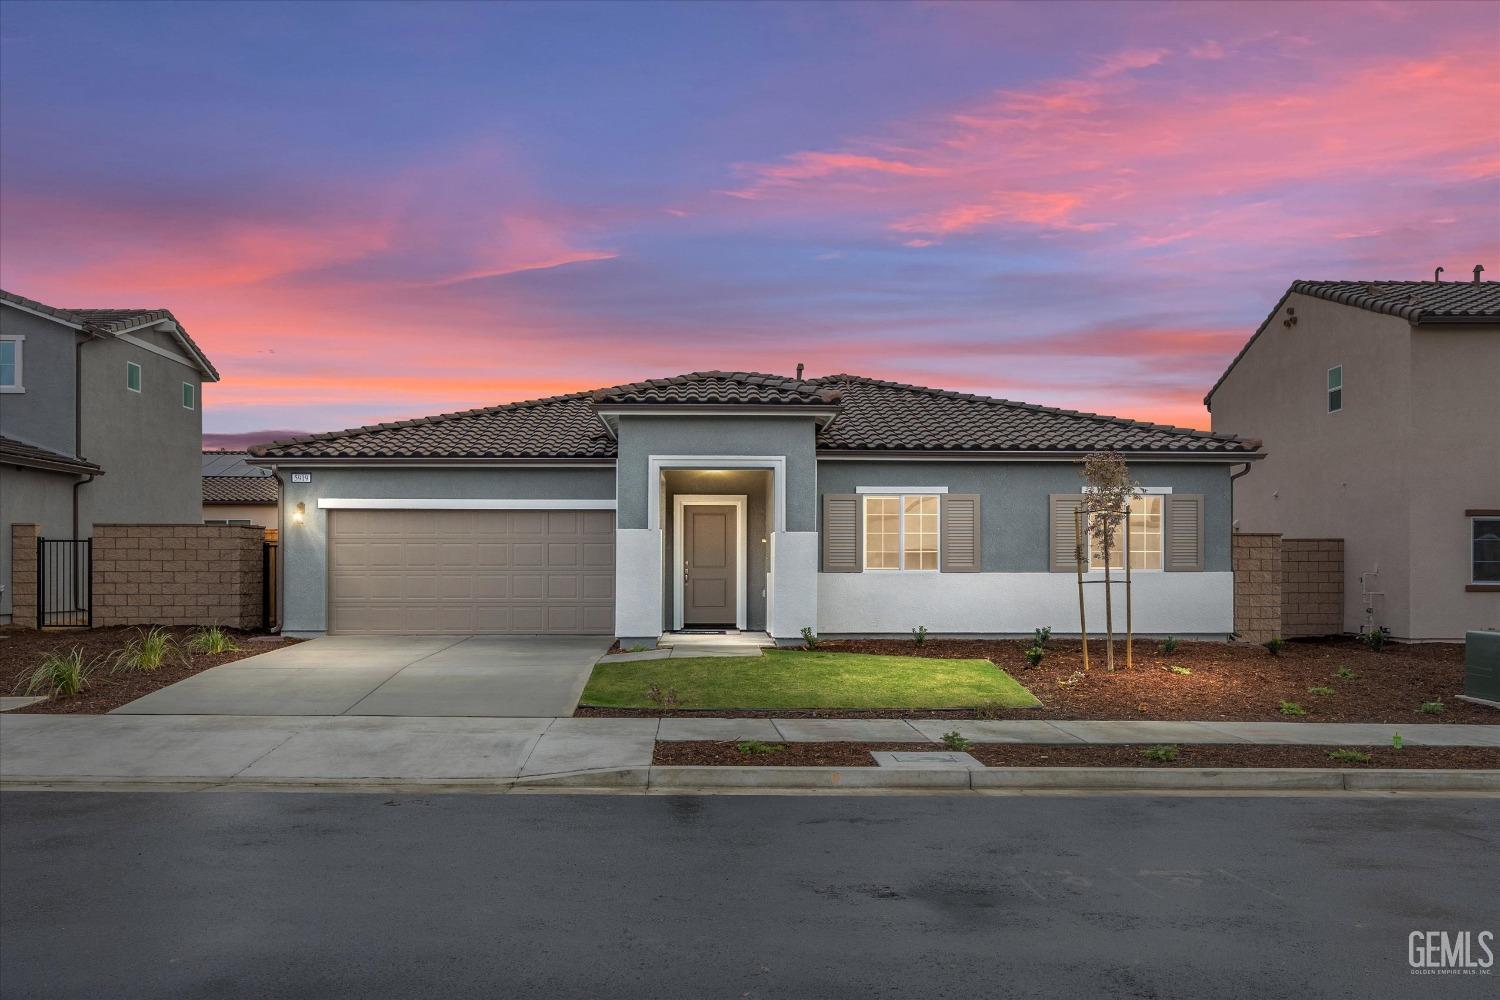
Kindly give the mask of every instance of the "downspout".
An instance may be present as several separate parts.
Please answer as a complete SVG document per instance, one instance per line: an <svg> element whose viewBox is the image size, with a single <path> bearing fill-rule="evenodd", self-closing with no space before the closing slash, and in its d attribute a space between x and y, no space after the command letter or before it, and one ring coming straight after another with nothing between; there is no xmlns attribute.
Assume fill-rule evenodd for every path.
<svg viewBox="0 0 1500 1000"><path fill-rule="evenodd" d="M1251 462L1246 462L1240 471L1231 473L1229 478L1230 482L1230 493L1231 537L1235 530L1234 503L1234 482L1248 473L1253 466Z"/></svg>
<svg viewBox="0 0 1500 1000"><path fill-rule="evenodd" d="M74 456L82 461L81 441L82 437L81 428L82 407L81 398L81 361L84 336L81 332L75 343L75 415L75 441ZM79 488L96 478L91 474L74 483L72 492L71 535L74 540L79 537Z"/></svg>

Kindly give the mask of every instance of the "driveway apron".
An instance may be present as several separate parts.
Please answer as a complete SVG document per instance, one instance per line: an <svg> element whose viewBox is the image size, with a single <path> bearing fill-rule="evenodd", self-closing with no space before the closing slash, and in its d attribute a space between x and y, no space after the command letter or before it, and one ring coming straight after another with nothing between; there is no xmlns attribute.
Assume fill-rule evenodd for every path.
<svg viewBox="0 0 1500 1000"><path fill-rule="evenodd" d="M571 715L594 662L610 643L603 637L540 636L536 637L377 637L341 636L319 638L207 670L115 710L116 714L274 716L444 716L545 718Z"/></svg>

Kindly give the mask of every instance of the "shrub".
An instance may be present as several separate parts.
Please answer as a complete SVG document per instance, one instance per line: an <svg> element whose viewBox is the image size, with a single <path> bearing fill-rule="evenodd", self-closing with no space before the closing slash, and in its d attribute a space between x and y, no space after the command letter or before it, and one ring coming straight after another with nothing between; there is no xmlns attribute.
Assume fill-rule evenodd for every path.
<svg viewBox="0 0 1500 1000"><path fill-rule="evenodd" d="M49 652L32 672L21 677L17 690L24 696L42 695L57 698L73 697L89 687L91 678L97 666L97 661L85 661L81 647L75 647L66 654L55 651Z"/></svg>
<svg viewBox="0 0 1500 1000"><path fill-rule="evenodd" d="M680 701L678 693L674 687L663 690L659 684L652 683L646 693L646 700L661 709L674 709L680 705Z"/></svg>
<svg viewBox="0 0 1500 1000"><path fill-rule="evenodd" d="M1176 651L1179 645L1179 641L1175 636L1169 635L1160 643L1159 648L1161 653L1170 655Z"/></svg>
<svg viewBox="0 0 1500 1000"><path fill-rule="evenodd" d="M1179 755L1179 748L1175 745L1154 745L1141 748L1141 754L1149 760L1164 763L1176 760Z"/></svg>
<svg viewBox="0 0 1500 1000"><path fill-rule="evenodd" d="M1421 713L1435 715L1442 714L1446 708L1444 704L1440 699L1422 703L1419 709Z"/></svg>
<svg viewBox="0 0 1500 1000"><path fill-rule="evenodd" d="M1401 735L1398 732L1393 734L1392 739L1392 748L1398 750L1403 749L1404 745L1404 741Z"/></svg>
<svg viewBox="0 0 1500 1000"><path fill-rule="evenodd" d="M960 751L968 749L971 745L971 741L961 735L958 731L955 730L942 734L941 740L950 750Z"/></svg>
<svg viewBox="0 0 1500 1000"><path fill-rule="evenodd" d="M743 754L752 755L763 755L781 752L786 748L781 744L770 744L757 740L746 740L736 744L737 751Z"/></svg>
<svg viewBox="0 0 1500 1000"><path fill-rule="evenodd" d="M800 629L800 633L808 650L816 649L818 643L818 639L813 628L809 626Z"/></svg>
<svg viewBox="0 0 1500 1000"><path fill-rule="evenodd" d="M1346 665L1338 667L1334 675L1336 679L1347 680L1351 680L1357 678L1358 674L1352 669Z"/></svg>
<svg viewBox="0 0 1500 1000"><path fill-rule="evenodd" d="M1389 629L1382 626L1364 631L1360 636L1360 640L1373 652L1382 652L1389 636Z"/></svg>
<svg viewBox="0 0 1500 1000"><path fill-rule="evenodd" d="M1273 657L1279 656L1285 645L1285 640L1278 636L1266 641L1262 644Z"/></svg>
<svg viewBox="0 0 1500 1000"><path fill-rule="evenodd" d="M1280 714L1287 716L1305 716L1308 712L1298 703L1284 700L1280 702L1279 709Z"/></svg>
<svg viewBox="0 0 1500 1000"><path fill-rule="evenodd" d="M924 625L919 625L911 630L914 639L915 645L919 647L923 645L928 634L928 629Z"/></svg>
<svg viewBox="0 0 1500 1000"><path fill-rule="evenodd" d="M1190 676L1194 672L1189 668L1183 667L1179 665L1173 665L1166 668L1166 669L1173 674L1183 676Z"/></svg>
<svg viewBox="0 0 1500 1000"><path fill-rule="evenodd" d="M1034 637L1033 648L1043 648L1050 639L1052 628L1048 626L1034 628L1033 639Z"/></svg>
<svg viewBox="0 0 1500 1000"><path fill-rule="evenodd" d="M240 647L234 642L233 638L216 625L196 631L186 642L186 647L190 652L214 655L238 651Z"/></svg>
<svg viewBox="0 0 1500 1000"><path fill-rule="evenodd" d="M1317 696L1331 696L1335 694L1335 689L1325 686L1314 686L1307 689L1308 693Z"/></svg>
<svg viewBox="0 0 1500 1000"><path fill-rule="evenodd" d="M158 625L148 631L136 630L137 637L130 640L115 658L114 669L120 671L154 672L160 668L170 655L177 651L177 644L172 634Z"/></svg>
<svg viewBox="0 0 1500 1000"><path fill-rule="evenodd" d="M1328 752L1329 758L1339 763L1360 764L1368 763L1373 759L1371 754L1350 748L1342 748Z"/></svg>
<svg viewBox="0 0 1500 1000"><path fill-rule="evenodd" d="M1029 648L1024 654L1030 666L1035 667L1041 663L1046 653L1040 645Z"/></svg>

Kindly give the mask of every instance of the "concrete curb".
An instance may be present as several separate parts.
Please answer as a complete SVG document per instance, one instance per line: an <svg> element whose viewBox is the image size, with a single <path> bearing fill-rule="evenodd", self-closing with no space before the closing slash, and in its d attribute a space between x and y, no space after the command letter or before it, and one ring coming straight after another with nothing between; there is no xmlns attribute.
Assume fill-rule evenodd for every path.
<svg viewBox="0 0 1500 1000"><path fill-rule="evenodd" d="M639 766L516 777L403 779L399 778L268 778L246 777L7 776L0 780L0 790L355 791L414 794L454 792L489 793L556 790L645 792L782 791L796 790L834 792L845 790L934 792L1028 790L1109 792L1113 791L1460 792L1500 794L1500 770L1366 770L1250 768L1188 769L1040 767L1036 768L917 769L793 767Z"/></svg>

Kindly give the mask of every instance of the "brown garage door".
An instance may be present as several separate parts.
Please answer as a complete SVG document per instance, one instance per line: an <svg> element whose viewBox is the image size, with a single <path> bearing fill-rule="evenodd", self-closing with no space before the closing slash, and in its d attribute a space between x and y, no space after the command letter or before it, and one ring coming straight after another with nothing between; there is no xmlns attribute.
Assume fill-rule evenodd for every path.
<svg viewBox="0 0 1500 1000"><path fill-rule="evenodd" d="M614 516L610 510L336 510L330 512L329 631L338 633L459 634L608 634L613 632L614 582Z"/></svg>

